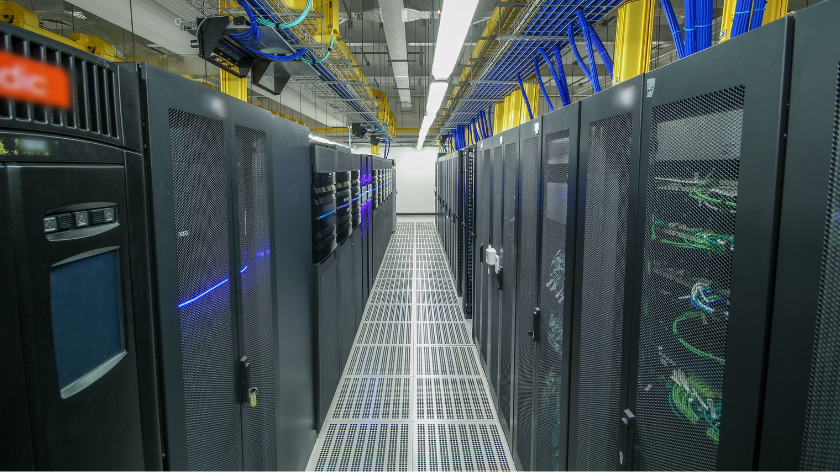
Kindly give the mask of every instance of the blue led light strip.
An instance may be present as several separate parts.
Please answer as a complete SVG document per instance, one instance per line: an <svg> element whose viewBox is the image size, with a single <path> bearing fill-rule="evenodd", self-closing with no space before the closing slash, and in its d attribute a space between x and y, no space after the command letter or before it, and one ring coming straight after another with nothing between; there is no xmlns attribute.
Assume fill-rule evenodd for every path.
<svg viewBox="0 0 840 472"><path fill-rule="evenodd" d="M338 210L336 209L333 210L325 214L318 217L319 220L324 218L336 212Z"/></svg>
<svg viewBox="0 0 840 472"><path fill-rule="evenodd" d="M192 299L189 300L178 305L178 309L189 304L195 301L214 290L229 281L229 279L226 279L214 286L197 296Z"/></svg>
<svg viewBox="0 0 840 472"><path fill-rule="evenodd" d="M250 266L245 266L244 268L240 270L240 273L244 273L248 268Z"/></svg>
<svg viewBox="0 0 840 472"><path fill-rule="evenodd" d="M343 208L347 206L352 202L349 202L337 208L338 209L339 209Z"/></svg>

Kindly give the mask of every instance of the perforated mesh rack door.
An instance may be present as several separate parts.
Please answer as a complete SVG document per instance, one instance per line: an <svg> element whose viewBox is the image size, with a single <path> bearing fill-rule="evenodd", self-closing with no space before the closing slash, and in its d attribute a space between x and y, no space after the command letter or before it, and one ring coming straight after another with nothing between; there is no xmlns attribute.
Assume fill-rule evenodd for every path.
<svg viewBox="0 0 840 472"><path fill-rule="evenodd" d="M489 366L491 383L498 397L499 389L499 365L500 333L501 295L497 285L497 278L491 266L488 285L490 304L490 319L488 333L489 342L485 344L487 362ZM503 146L497 146L494 151L493 160L493 169L494 176L492 186L492 217L491 238L497 253L501 251L503 229L502 206L503 202L502 195L504 163Z"/></svg>
<svg viewBox="0 0 840 472"><path fill-rule="evenodd" d="M187 454L187 465L190 470L235 469L239 466L235 435L235 417L232 361L236 358L233 345L231 310L227 202L227 184L223 122L171 108L168 112L171 150L174 214L178 277L178 288Z"/></svg>
<svg viewBox="0 0 840 472"><path fill-rule="evenodd" d="M512 389L513 325L515 309L517 270L517 202L519 189L518 178L519 156L518 143L508 140L505 145L504 164L504 188L502 225L504 234L502 257L503 274L499 330L499 386L498 399L502 418L510 425L510 412Z"/></svg>
<svg viewBox="0 0 840 472"><path fill-rule="evenodd" d="M139 97L134 90L120 91L120 75L131 76L129 69L121 71L118 65L37 34L0 21L0 50L20 55L41 62L57 66L67 71L70 77L72 102L71 107L66 110L21 102L4 98L0 100L0 124L6 128L23 128L35 131L67 134L119 145L128 144L139 147L139 138L126 141L122 135L121 109L126 106L135 114L139 108ZM125 77L132 85L137 86L136 72L134 77Z"/></svg>
<svg viewBox="0 0 840 472"><path fill-rule="evenodd" d="M617 438L623 334L626 264L633 121L632 112L591 122L587 124L589 149L585 181L585 212L582 280L580 310L580 370L576 403L578 418L576 454L578 469L606 470L615 468L618 445Z"/></svg>
<svg viewBox="0 0 840 472"><path fill-rule="evenodd" d="M535 343L529 332L534 329L533 313L537 306L537 290L539 274L538 249L540 163L540 136L536 135L523 141L520 167L521 177L521 200L519 204L521 212L519 244L517 256L519 266L516 293L516 310L515 314L516 334L516 367L515 371L516 387L514 441L520 462L524 470L532 470L532 427L534 411L534 366ZM523 133L531 127L527 125Z"/></svg>
<svg viewBox="0 0 840 472"><path fill-rule="evenodd" d="M840 67L838 67L834 128L828 203L827 207L820 288L806 417L800 466L801 470L840 470L840 402L840 388L837 383L840 378L840 333L840 266L840 228L837 217L840 212L840 120Z"/></svg>
<svg viewBox="0 0 840 472"><path fill-rule="evenodd" d="M245 410L246 429L244 445L248 459L248 468L258 470L275 470L277 466L275 406L276 400L274 334L270 245L269 198L267 150L267 137L265 132L238 125L235 128L238 189L238 210L239 226L241 301L244 349L250 363L251 386L258 389L258 405Z"/></svg>
<svg viewBox="0 0 840 472"><path fill-rule="evenodd" d="M542 221L540 297L539 306L541 310L541 337L539 347L539 363L536 381L536 394L535 459L534 470L562 470L565 466L565 457L560 457L558 449L565 434L560 430L566 426L561 422L563 414L562 408L565 403L561 397L562 379L567 377L564 367L564 335L567 277L567 257L573 257L567 250L568 213L570 158L570 131L566 129L551 133L546 136L543 157Z"/></svg>
<svg viewBox="0 0 840 472"><path fill-rule="evenodd" d="M643 261L643 294L640 321L639 362L635 412L637 417L635 467L643 469L710 469L715 467L721 419L723 377L738 189L738 177L743 119L744 87L735 87L708 94L653 107L648 171L645 227L650 229L650 236L645 238Z"/></svg>

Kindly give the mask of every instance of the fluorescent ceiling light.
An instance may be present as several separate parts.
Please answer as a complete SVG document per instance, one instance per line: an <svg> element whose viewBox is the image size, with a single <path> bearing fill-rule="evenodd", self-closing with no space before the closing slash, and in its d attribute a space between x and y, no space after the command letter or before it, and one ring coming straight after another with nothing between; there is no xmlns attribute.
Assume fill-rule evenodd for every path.
<svg viewBox="0 0 840 472"><path fill-rule="evenodd" d="M479 0L444 0L442 9L434 59L432 69L432 75L437 79L447 79L451 74L459 56Z"/></svg>
<svg viewBox="0 0 840 472"><path fill-rule="evenodd" d="M428 130L434 122L436 115L426 115L424 118L423 123L422 121L421 129Z"/></svg>
<svg viewBox="0 0 840 472"><path fill-rule="evenodd" d="M436 115L440 108L448 87L448 82L432 82L429 87L428 99L426 111L426 115Z"/></svg>

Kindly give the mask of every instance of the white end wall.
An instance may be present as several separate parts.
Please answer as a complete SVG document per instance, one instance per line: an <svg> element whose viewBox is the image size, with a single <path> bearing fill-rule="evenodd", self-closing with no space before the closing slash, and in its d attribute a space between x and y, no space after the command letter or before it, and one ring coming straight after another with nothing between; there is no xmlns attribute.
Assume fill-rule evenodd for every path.
<svg viewBox="0 0 840 472"><path fill-rule="evenodd" d="M437 158L437 147L425 147L419 151L414 147L393 147L390 151L389 159L395 159L397 179L397 213L422 213L433 214L435 210L434 197L435 173L435 162Z"/></svg>

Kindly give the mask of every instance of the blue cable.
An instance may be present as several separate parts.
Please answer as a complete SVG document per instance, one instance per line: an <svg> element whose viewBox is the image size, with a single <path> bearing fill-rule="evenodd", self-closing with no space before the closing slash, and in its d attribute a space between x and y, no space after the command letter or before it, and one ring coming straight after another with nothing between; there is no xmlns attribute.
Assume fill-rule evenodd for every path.
<svg viewBox="0 0 840 472"><path fill-rule="evenodd" d="M695 33L694 28L696 17L696 5L695 0L684 0L685 16L685 20L684 35L685 39L684 50L686 56L690 55L696 52L695 43Z"/></svg>
<svg viewBox="0 0 840 472"><path fill-rule="evenodd" d="M579 10L577 12L578 20L584 40L587 56L588 64L590 68L590 76L593 80L593 87L596 93L601 91L597 69L597 66L595 61L592 42L583 13ZM595 87L596 83L598 87Z"/></svg>
<svg viewBox="0 0 840 472"><path fill-rule="evenodd" d="M761 26L763 22L763 18L767 1L765 0L754 0L754 4L751 19L750 30L753 30Z"/></svg>
<svg viewBox="0 0 840 472"><path fill-rule="evenodd" d="M534 119L530 104L520 75L521 74L517 74L516 77L525 103L529 114L530 120Z"/></svg>
<svg viewBox="0 0 840 472"><path fill-rule="evenodd" d="M554 108L543 83L540 71L539 62L538 58L534 56L534 65L536 73L536 78L540 87L540 89L547 103L548 109L549 107L549 112L553 112ZM550 61L546 61L550 70L552 69Z"/></svg>
<svg viewBox="0 0 840 472"><path fill-rule="evenodd" d="M559 83L558 88L561 94L561 100L564 106L568 106L571 102L570 94L563 66L561 50L559 45L555 44L552 49L556 64L553 70L556 72Z"/></svg>
<svg viewBox="0 0 840 472"><path fill-rule="evenodd" d="M585 29L586 35L594 45L603 62L606 69L611 78L613 77L613 63L607 51L596 32L591 28L585 16L581 10L577 10L578 19L582 29ZM592 57L593 67L595 67L594 62L594 56Z"/></svg>
<svg viewBox="0 0 840 472"><path fill-rule="evenodd" d="M562 106L567 106L569 102L565 94L567 91L567 84L565 83L565 79L562 67L562 62L559 63L560 74L555 68L550 59L549 55L542 49L538 49L539 54L542 55L554 80L560 96ZM555 56L559 59L559 47L555 44ZM550 110L553 111L553 107L549 105ZM545 91L543 91L544 95Z"/></svg>
<svg viewBox="0 0 840 472"><path fill-rule="evenodd" d="M737 0L735 10L733 21L730 34L730 38L734 38L744 33L748 30L750 13L750 9L752 2L751 0Z"/></svg>
<svg viewBox="0 0 840 472"><path fill-rule="evenodd" d="M684 43L677 19L670 0L660 0L662 8L667 19L669 27L671 31L678 57L680 59L685 57Z"/></svg>
<svg viewBox="0 0 840 472"><path fill-rule="evenodd" d="M592 77L591 71L588 67L584 62L575 44L573 30L573 24L569 22L567 32L568 32L570 47L576 60L587 78L593 86L593 89L596 93L600 91L600 86L597 80Z"/></svg>

